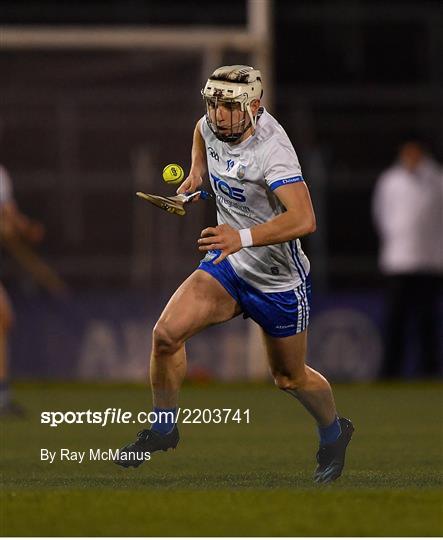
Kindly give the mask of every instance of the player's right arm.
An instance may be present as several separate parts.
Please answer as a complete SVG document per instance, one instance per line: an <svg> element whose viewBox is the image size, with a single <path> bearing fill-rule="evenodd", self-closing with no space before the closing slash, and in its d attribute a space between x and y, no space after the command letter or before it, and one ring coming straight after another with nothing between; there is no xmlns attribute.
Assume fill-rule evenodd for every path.
<svg viewBox="0 0 443 540"><path fill-rule="evenodd" d="M194 130L191 157L191 168L188 176L178 189L177 194L188 192L192 193L199 189L203 181L203 177L207 170L207 163L205 142L201 134L199 125L202 120L200 119L197 123ZM193 199L193 202L197 200L198 196Z"/></svg>

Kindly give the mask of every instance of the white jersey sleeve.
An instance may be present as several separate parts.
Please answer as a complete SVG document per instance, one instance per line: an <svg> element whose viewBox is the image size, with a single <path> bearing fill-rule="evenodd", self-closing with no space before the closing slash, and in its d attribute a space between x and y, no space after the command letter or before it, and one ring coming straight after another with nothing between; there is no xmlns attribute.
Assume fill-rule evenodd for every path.
<svg viewBox="0 0 443 540"><path fill-rule="evenodd" d="M275 190L279 186L297 182L303 181L303 178L298 158L293 146L283 129L277 129L271 137L263 143L262 166L266 183L271 190Z"/></svg>

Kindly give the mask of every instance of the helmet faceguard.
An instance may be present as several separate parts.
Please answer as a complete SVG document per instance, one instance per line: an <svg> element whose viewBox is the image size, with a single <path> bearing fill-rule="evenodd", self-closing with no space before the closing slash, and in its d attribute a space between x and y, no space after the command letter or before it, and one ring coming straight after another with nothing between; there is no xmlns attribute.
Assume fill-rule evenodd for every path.
<svg viewBox="0 0 443 540"><path fill-rule="evenodd" d="M206 105L206 120L209 127L216 137L223 142L236 143L251 126L255 130L257 117L253 115L251 108L252 101L261 99L262 94L261 73L249 66L235 65L220 67L211 75L202 91L202 95ZM222 124L217 117L217 107L223 107L229 111L231 120ZM244 112L243 116L237 113ZM225 111L224 117L228 116Z"/></svg>

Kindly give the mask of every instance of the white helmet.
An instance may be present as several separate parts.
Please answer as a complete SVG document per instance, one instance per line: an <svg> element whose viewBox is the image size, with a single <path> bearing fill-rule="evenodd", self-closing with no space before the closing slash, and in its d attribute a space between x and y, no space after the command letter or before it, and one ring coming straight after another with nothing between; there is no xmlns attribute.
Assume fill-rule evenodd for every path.
<svg viewBox="0 0 443 540"><path fill-rule="evenodd" d="M252 113L250 105L252 101L260 99L263 94L260 71L245 65L234 65L230 66L224 66L217 68L209 78L202 92L206 105L206 120L210 129L218 139L224 142L237 142L250 126L255 130L256 124L256 118ZM221 131L221 127L217 124L216 115L213 114L213 120L211 120L210 109L215 110L220 102L225 106L231 107L231 116L232 112L233 104L240 104L240 110L248 113L250 122L246 124L246 117L236 124L231 124L231 132L226 134L226 128Z"/></svg>

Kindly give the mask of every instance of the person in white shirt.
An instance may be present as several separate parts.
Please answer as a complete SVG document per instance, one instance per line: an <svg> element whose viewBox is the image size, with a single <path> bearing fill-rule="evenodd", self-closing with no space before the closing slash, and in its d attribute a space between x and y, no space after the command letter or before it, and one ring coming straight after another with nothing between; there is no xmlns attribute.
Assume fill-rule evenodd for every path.
<svg viewBox="0 0 443 540"><path fill-rule="evenodd" d="M386 278L389 292L385 342L385 353L381 376L388 378L403 376L405 367L406 347L411 329L415 331L418 342L422 375L434 376L439 374L438 304L443 272L443 168L429 156L420 142L416 140L408 140L401 145L396 163L383 173L377 182L373 198L373 214L380 241L379 267Z"/></svg>
<svg viewBox="0 0 443 540"><path fill-rule="evenodd" d="M136 441L124 447L125 456L132 452L155 451L177 446L179 438L175 419L179 391L186 369L185 341L210 325L227 321L241 314L256 321L262 328L271 371L277 386L297 398L317 422L320 438L320 447L317 456L318 466L314 476L315 482L326 483L336 479L342 473L346 448L355 429L349 419L338 417L330 384L322 375L306 365L307 333L310 305L309 261L302 251L299 238L315 231L315 218L308 189L304 180L296 153L282 126L261 106L262 86L260 72L249 66L236 65L219 67L209 78L202 92L206 107L206 115L198 121L194 131L191 170L178 192L195 192L200 187L206 171L216 198L218 225L204 229L198 242L199 249L206 254L199 267L177 290L167 305L154 329L150 370L155 413L170 417L154 422L150 430L141 430ZM143 461L143 457L130 458L122 457L115 462L125 467L138 467Z"/></svg>

